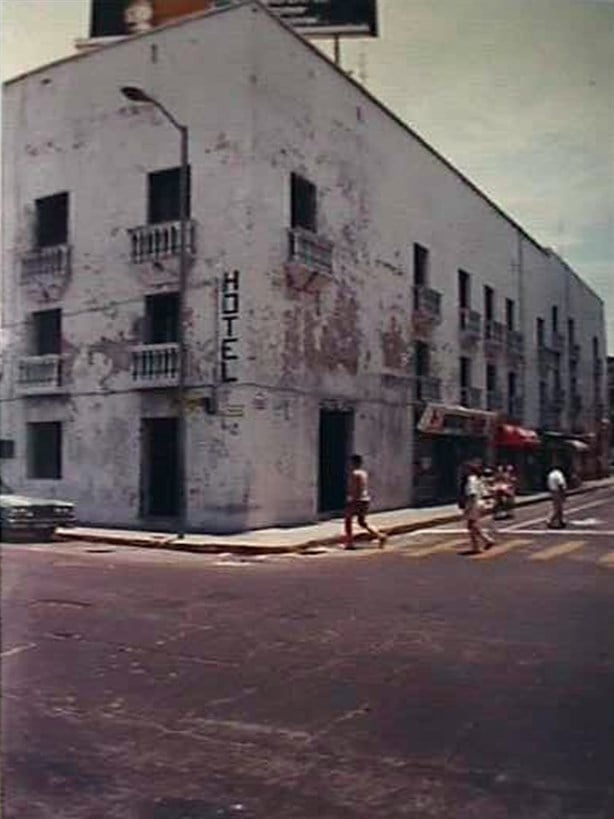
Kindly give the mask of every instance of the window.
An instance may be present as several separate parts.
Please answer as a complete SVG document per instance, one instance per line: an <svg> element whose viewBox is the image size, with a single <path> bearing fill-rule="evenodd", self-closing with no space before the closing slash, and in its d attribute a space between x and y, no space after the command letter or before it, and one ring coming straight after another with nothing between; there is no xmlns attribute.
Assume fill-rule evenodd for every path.
<svg viewBox="0 0 614 819"><path fill-rule="evenodd" d="M551 316L552 332L557 334L558 330L558 307L553 305L551 311Z"/></svg>
<svg viewBox="0 0 614 819"><path fill-rule="evenodd" d="M317 232L317 194L315 185L297 174L291 173L291 228L302 228L314 233Z"/></svg>
<svg viewBox="0 0 614 819"><path fill-rule="evenodd" d="M462 390L467 388L471 386L471 359L467 357L460 357L460 385Z"/></svg>
<svg viewBox="0 0 614 819"><path fill-rule="evenodd" d="M27 429L28 455L28 477L32 479L60 479L62 475L62 424L58 422L45 422L41 423L29 423Z"/></svg>
<svg viewBox="0 0 614 819"><path fill-rule="evenodd" d="M507 383L508 381L508 394L510 398L514 398L516 396L517 388L517 376L516 372L510 371L508 374Z"/></svg>
<svg viewBox="0 0 614 819"><path fill-rule="evenodd" d="M575 322L573 318L568 318L568 335L570 347L575 344Z"/></svg>
<svg viewBox="0 0 614 819"><path fill-rule="evenodd" d="M484 307L485 321L488 322L494 319L494 289L488 286L484 286Z"/></svg>
<svg viewBox="0 0 614 819"><path fill-rule="evenodd" d="M487 392L492 392L496 391L497 387L497 370L496 365L488 364L486 368L486 386Z"/></svg>
<svg viewBox="0 0 614 819"><path fill-rule="evenodd" d="M36 247L41 248L66 244L68 240L68 215L69 197L68 193L64 192L35 200L36 214L36 222L35 226L36 236Z"/></svg>
<svg viewBox="0 0 614 819"><path fill-rule="evenodd" d="M415 341L415 373L416 377L428 376L430 369L430 361L429 363L430 355L429 347L425 342Z"/></svg>
<svg viewBox="0 0 614 819"><path fill-rule="evenodd" d="M61 310L57 309L44 311L36 312L32 314L32 351L34 355L61 354Z"/></svg>
<svg viewBox="0 0 614 819"><path fill-rule="evenodd" d="M458 270L458 283L459 303L460 309L469 309L471 301L470 286L470 275L462 270Z"/></svg>
<svg viewBox="0 0 614 819"><path fill-rule="evenodd" d="M536 320L536 326L537 346L541 348L545 346L545 336L544 319L539 317Z"/></svg>
<svg viewBox="0 0 614 819"><path fill-rule="evenodd" d="M509 331L513 331L515 328L515 305L514 301L510 299L506 299L506 326Z"/></svg>
<svg viewBox="0 0 614 819"><path fill-rule="evenodd" d="M155 224L179 220L181 216L180 211L180 168L176 167L147 174L148 175L148 224ZM186 199L186 218L190 218L191 208L191 177L190 168L188 167Z"/></svg>
<svg viewBox="0 0 614 819"><path fill-rule="evenodd" d="M145 306L145 343L154 344L172 343L177 341L178 337L179 313L179 300L177 292L147 296Z"/></svg>
<svg viewBox="0 0 614 819"><path fill-rule="evenodd" d="M414 286L426 286L428 282L428 260L429 250L418 244L416 242L413 247L414 277Z"/></svg>
<svg viewBox="0 0 614 819"><path fill-rule="evenodd" d="M0 439L0 459L11 459L15 457L15 450L14 441L11 439Z"/></svg>

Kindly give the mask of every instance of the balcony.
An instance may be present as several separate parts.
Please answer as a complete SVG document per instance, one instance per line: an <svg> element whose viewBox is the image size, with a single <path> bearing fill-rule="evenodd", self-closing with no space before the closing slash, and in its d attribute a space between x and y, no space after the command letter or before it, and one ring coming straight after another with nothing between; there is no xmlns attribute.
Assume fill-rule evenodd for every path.
<svg viewBox="0 0 614 819"><path fill-rule="evenodd" d="M48 354L44 355L23 357L18 362L17 392L22 395L42 395L57 394L62 391L62 357L58 354Z"/></svg>
<svg viewBox="0 0 614 819"><path fill-rule="evenodd" d="M418 285L413 288L414 297L413 314L414 323L420 325L431 325L438 324L441 320L441 292L427 287L423 285Z"/></svg>
<svg viewBox="0 0 614 819"><path fill-rule="evenodd" d="M550 369L556 366L557 354L551 348L539 343L537 348L538 366L539 372L542 377L546 377Z"/></svg>
<svg viewBox="0 0 614 819"><path fill-rule="evenodd" d="M481 314L468 308L461 308L459 312L459 329L461 342L471 344L477 342L481 336Z"/></svg>
<svg viewBox="0 0 614 819"><path fill-rule="evenodd" d="M583 409L583 398L581 394L577 393L571 393L571 413L575 416L581 414Z"/></svg>
<svg viewBox="0 0 614 819"><path fill-rule="evenodd" d="M150 344L140 345L132 348L132 378L135 388L160 388L176 386L178 382L179 370L179 345L175 343L166 343L164 344Z"/></svg>
<svg viewBox="0 0 614 819"><path fill-rule="evenodd" d="M580 361L581 349L579 343L570 342L569 349L569 359L570 363L576 364Z"/></svg>
<svg viewBox="0 0 614 819"><path fill-rule="evenodd" d="M441 379L427 375L420 375L416 377L415 388L415 395L416 401L425 403L432 402L439 402L441 399Z"/></svg>
<svg viewBox="0 0 614 819"><path fill-rule="evenodd" d="M503 393L498 389L494 389L492 390L488 390L486 394L486 410L495 412L503 410L504 404Z"/></svg>
<svg viewBox="0 0 614 819"><path fill-rule="evenodd" d="M553 331L551 335L551 349L556 353L562 353L565 347L565 336L559 332Z"/></svg>
<svg viewBox="0 0 614 819"><path fill-rule="evenodd" d="M180 221L172 221L141 226L129 229L131 260L134 263L154 262L180 256L180 245L181 225ZM195 255L195 221L189 220L186 226L186 247L189 255Z"/></svg>
<svg viewBox="0 0 614 819"><path fill-rule="evenodd" d="M517 358L523 357L524 353L524 337L522 333L514 330L507 329L505 340L507 353L510 357Z"/></svg>
<svg viewBox="0 0 614 819"><path fill-rule="evenodd" d="M553 408L555 408L559 411L564 407L566 394L564 389L560 388L555 388L552 395L552 402Z"/></svg>
<svg viewBox="0 0 614 819"><path fill-rule="evenodd" d="M522 425L524 418L524 400L522 396L518 395L512 395L508 397L507 408L507 413L509 420Z"/></svg>
<svg viewBox="0 0 614 819"><path fill-rule="evenodd" d="M461 387L461 405L473 409L477 409L481 408L482 400L482 394L480 388L470 387Z"/></svg>
<svg viewBox="0 0 614 819"><path fill-rule="evenodd" d="M286 264L286 271L289 283L298 290L305 290L312 286L316 287L326 283L333 278L333 256L334 244L329 240L317 234L302 228L293 228L288 231L288 256Z"/></svg>
<svg viewBox="0 0 614 819"><path fill-rule="evenodd" d="M70 273L71 265L71 247L68 243L38 248L24 253L21 259L21 283L27 283L36 278L41 277L56 279L62 279Z"/></svg>
<svg viewBox="0 0 614 819"><path fill-rule="evenodd" d="M504 345L505 333L505 326L499 322L492 320L485 321L484 332L484 344L485 352L490 355L494 355L501 351Z"/></svg>

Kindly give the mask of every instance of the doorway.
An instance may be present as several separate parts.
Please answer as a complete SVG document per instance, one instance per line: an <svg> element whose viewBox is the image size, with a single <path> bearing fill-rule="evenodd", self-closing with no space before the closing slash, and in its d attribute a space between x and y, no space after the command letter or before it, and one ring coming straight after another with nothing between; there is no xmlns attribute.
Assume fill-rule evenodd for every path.
<svg viewBox="0 0 614 819"><path fill-rule="evenodd" d="M320 409L319 436L319 485L318 508L320 513L339 512L344 509L346 501L346 486L347 466L351 447L353 428L353 410L336 410Z"/></svg>
<svg viewBox="0 0 614 819"><path fill-rule="evenodd" d="M178 482L178 425L177 418L162 418L142 419L142 517L172 518L177 516L179 503Z"/></svg>

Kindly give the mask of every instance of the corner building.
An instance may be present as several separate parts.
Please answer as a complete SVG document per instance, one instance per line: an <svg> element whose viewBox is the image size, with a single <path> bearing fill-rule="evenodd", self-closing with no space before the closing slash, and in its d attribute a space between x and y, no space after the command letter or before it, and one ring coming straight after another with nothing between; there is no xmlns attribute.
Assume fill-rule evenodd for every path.
<svg viewBox="0 0 614 819"><path fill-rule="evenodd" d="M179 20L46 66L7 83L4 90L3 327L7 341L2 382L3 475L16 490L73 499L82 522L128 526L172 526L177 510L178 327L183 326L187 359L185 394L188 527L218 532L310 521L343 508L346 459L351 451L362 452L373 475L374 509L393 508L451 498L458 464L467 455L540 459L547 431L560 446L572 439L594 451L605 410L605 340L602 302L556 255L542 247L396 117L258 2L246 2ZM179 139L170 124L152 106L129 103L119 92L126 85L143 88L189 128L189 261L184 315L178 309Z"/></svg>

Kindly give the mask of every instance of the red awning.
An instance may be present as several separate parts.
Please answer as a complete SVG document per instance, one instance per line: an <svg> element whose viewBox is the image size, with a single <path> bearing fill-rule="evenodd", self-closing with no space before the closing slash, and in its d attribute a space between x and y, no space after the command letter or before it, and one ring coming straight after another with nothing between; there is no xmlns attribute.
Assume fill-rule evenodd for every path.
<svg viewBox="0 0 614 819"><path fill-rule="evenodd" d="M513 425L505 424L499 428L497 435L496 442L497 446L516 448L525 448L536 447L540 445L540 441L539 437L535 431Z"/></svg>

